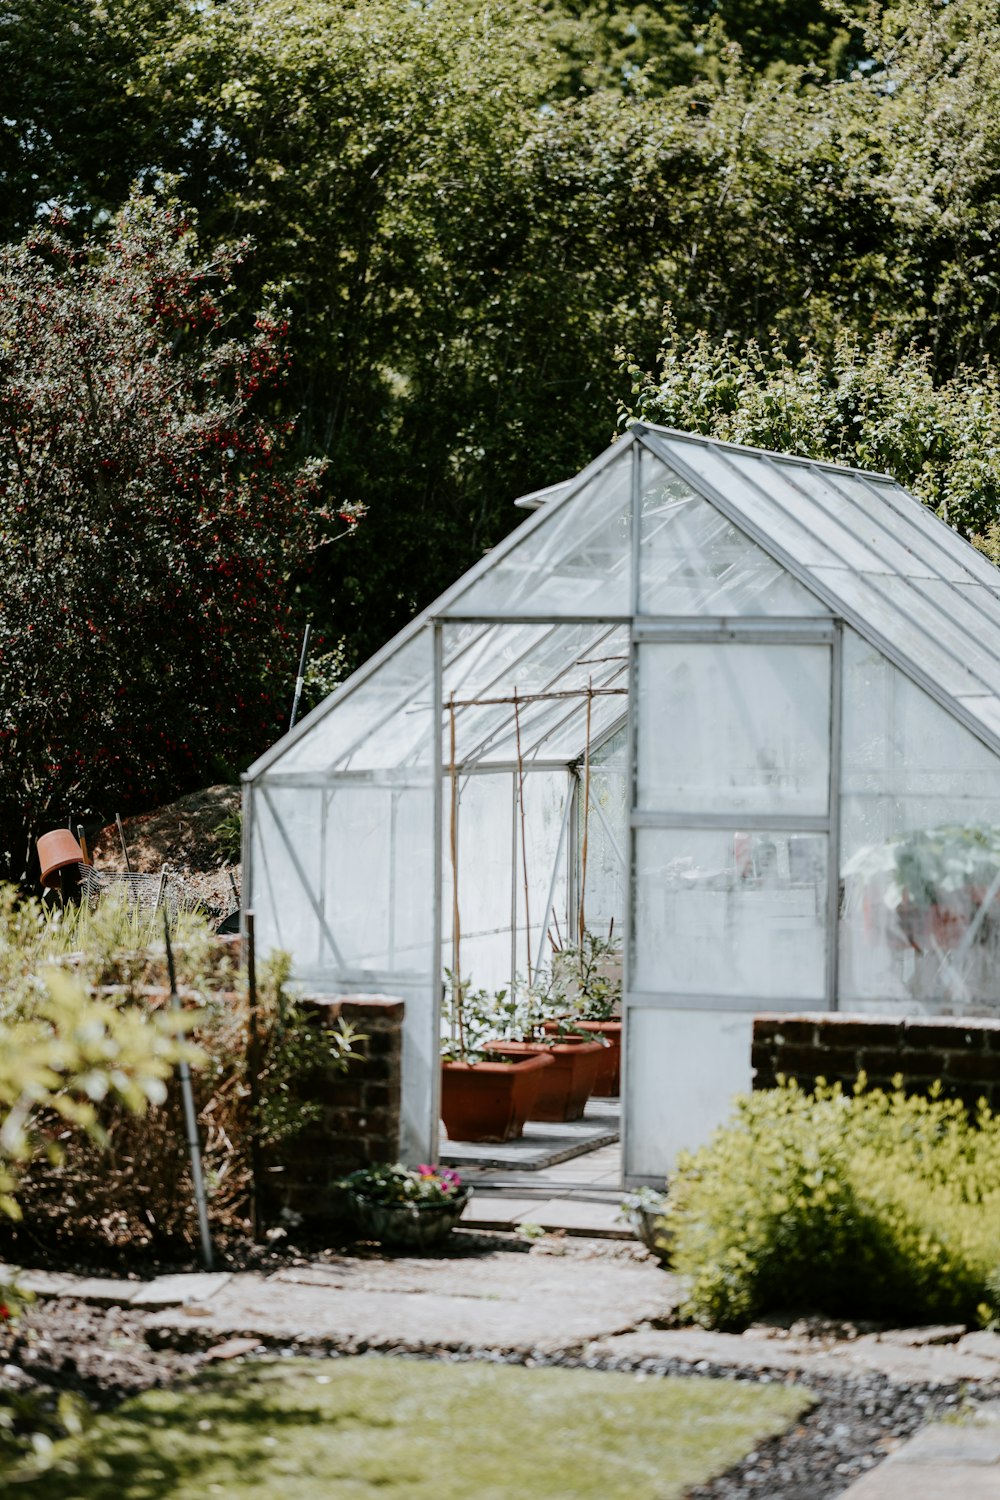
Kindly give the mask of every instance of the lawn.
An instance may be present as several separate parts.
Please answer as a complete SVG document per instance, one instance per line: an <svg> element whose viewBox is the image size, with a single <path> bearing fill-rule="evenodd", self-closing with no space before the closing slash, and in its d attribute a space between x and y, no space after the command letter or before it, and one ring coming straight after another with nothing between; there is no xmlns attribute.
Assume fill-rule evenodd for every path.
<svg viewBox="0 0 1000 1500"><path fill-rule="evenodd" d="M233 1500L264 1494L286 1500L351 1500L378 1495L385 1500L567 1500L671 1500L789 1426L812 1402L800 1389L698 1379L657 1379L606 1371L437 1362L369 1356L338 1360L283 1360L210 1371L186 1387L149 1391L96 1422L85 1437L58 1450L66 1472L51 1471L17 1489L25 1500L202 1500L210 1496Z"/></svg>

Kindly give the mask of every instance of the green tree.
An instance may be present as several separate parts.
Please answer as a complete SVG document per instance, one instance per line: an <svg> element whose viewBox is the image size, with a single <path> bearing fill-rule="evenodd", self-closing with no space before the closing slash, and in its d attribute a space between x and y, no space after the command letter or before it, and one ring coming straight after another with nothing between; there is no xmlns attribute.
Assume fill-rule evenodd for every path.
<svg viewBox="0 0 1000 1500"><path fill-rule="evenodd" d="M20 879L30 856L30 837L76 816L149 803L233 769L272 739L282 720L297 647L290 633L289 569L302 564L319 532L321 465L287 462L288 431L262 414L266 388L281 378L287 356L285 322L262 312L248 335L226 325L225 296L231 264L198 260L193 230L177 211L137 198L121 213L104 245L72 245L57 222L0 253L0 562L5 582L0 614L0 868Z"/></svg>

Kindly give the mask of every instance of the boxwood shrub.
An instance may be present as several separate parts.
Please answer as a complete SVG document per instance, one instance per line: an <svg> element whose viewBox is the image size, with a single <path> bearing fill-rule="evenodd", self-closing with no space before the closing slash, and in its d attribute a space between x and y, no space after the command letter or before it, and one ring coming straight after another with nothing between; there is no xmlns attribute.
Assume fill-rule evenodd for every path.
<svg viewBox="0 0 1000 1500"><path fill-rule="evenodd" d="M669 1183L668 1215L673 1268L687 1279L686 1317L707 1326L737 1329L764 1312L780 1309L816 1310L837 1317L908 1323L933 1321L992 1322L1000 1310L1000 1118L983 1105L971 1120L961 1102L942 1099L935 1088L927 1098L867 1089L862 1077L852 1094L821 1083L809 1094L792 1082L738 1099L733 1118L699 1151L682 1157Z"/></svg>

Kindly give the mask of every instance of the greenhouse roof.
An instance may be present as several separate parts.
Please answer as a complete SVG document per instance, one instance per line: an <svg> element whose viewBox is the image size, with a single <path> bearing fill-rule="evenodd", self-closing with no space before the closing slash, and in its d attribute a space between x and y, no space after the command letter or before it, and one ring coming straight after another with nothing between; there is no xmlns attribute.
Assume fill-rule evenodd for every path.
<svg viewBox="0 0 1000 1500"><path fill-rule="evenodd" d="M993 749L1000 753L1000 571L888 476L743 447L640 423L578 475L521 499L534 513L248 770L247 781L276 768L292 776L337 775L364 765L405 767L418 757L416 707L432 701L434 670L418 640L431 622L443 623L440 707L454 706L458 760L465 766L514 759L571 760L584 752L581 704L587 698L587 744L612 731L626 710L628 635L633 619L717 621L747 615L774 619L838 617L852 625ZM339 725L312 736L324 719L378 673L379 691L369 690Z"/></svg>

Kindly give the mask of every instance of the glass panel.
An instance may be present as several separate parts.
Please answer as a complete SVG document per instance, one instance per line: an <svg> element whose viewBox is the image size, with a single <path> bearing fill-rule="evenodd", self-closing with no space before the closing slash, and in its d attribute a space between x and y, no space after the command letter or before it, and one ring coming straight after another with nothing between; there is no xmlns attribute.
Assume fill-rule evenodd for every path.
<svg viewBox="0 0 1000 1500"><path fill-rule="evenodd" d="M971 574L963 564L951 559L947 549L940 546L938 520L913 497L897 486L863 478L857 474L824 472L827 487L844 495L879 530L864 537L874 545L882 545L874 539L890 532L909 559L908 564L894 548L889 556L897 560L899 571L908 576L969 583Z"/></svg>
<svg viewBox="0 0 1000 1500"><path fill-rule="evenodd" d="M935 548L939 548L942 554L966 574L993 590L1000 588L997 579L997 569L986 556L970 545L928 507L921 506L914 510L914 499L896 483L871 478L865 480L885 502L901 514L909 517L914 525L919 525ZM953 575L950 568L945 573L949 577L962 575Z"/></svg>
<svg viewBox="0 0 1000 1500"><path fill-rule="evenodd" d="M427 765L430 749L433 661L433 633L428 626L394 651L363 681L314 720L310 729L273 766L274 771L332 773L336 771Z"/></svg>
<svg viewBox="0 0 1000 1500"><path fill-rule="evenodd" d="M814 569L814 577L827 586L842 600L844 611L863 621L910 660L917 664L951 693L983 693L984 684L961 664L923 625L906 618L892 602L881 594L867 577L845 570ZM884 578L879 580L880 586L886 582Z"/></svg>
<svg viewBox="0 0 1000 1500"><path fill-rule="evenodd" d="M446 777L444 789L444 827L443 964L454 972L457 958L463 976L475 988L496 989L509 986L512 969L512 866L514 835L514 775L510 773L478 774L459 778L458 839L458 888L460 951L455 953L453 916L455 900L454 868L451 855L451 781Z"/></svg>
<svg viewBox="0 0 1000 1500"><path fill-rule="evenodd" d="M682 996L719 995L801 1000L804 1004L824 1001L825 990L827 839L825 835L710 830L642 829L635 832L634 936L631 986L634 990Z"/></svg>
<svg viewBox="0 0 1000 1500"><path fill-rule="evenodd" d="M518 692L521 757L572 760L583 754L587 736L587 686L596 689L591 704L591 734L594 739L623 712L627 698L628 628L568 623L556 626L492 626L489 633L495 656L480 659L481 643L445 670L443 758L450 761L450 700L455 695L456 757L460 765L509 763L517 760L518 744L513 697ZM445 628L446 643L456 627Z"/></svg>
<svg viewBox="0 0 1000 1500"><path fill-rule="evenodd" d="M670 1009L632 1008L628 1010L625 1034L627 1052L625 1068L628 1109L624 1169L627 1178L644 1177L662 1180L675 1166L679 1151L697 1149L729 1118L734 1095L751 1091L752 1014Z"/></svg>
<svg viewBox="0 0 1000 1500"><path fill-rule="evenodd" d="M806 567L845 567L846 563L839 550L833 548L825 538L814 533L811 526L811 517L800 519L786 512L764 492L752 486L723 458L717 448L683 440L657 438L657 448L668 463L675 458L702 479L740 511L741 515L779 548Z"/></svg>
<svg viewBox="0 0 1000 1500"><path fill-rule="evenodd" d="M451 602L445 613L565 615L570 618L630 614L630 595L632 446L631 442L571 499L551 505L525 524L527 535Z"/></svg>
<svg viewBox="0 0 1000 1500"><path fill-rule="evenodd" d="M859 571L878 573L890 571L891 566L884 547L869 543L859 517L841 503L839 507L824 498L823 470L803 465L774 463L768 456L747 454L731 449L719 448L713 451L712 457L740 475L753 490L753 498L741 487L735 497L756 506L761 491L802 525L845 565Z"/></svg>
<svg viewBox="0 0 1000 1500"><path fill-rule="evenodd" d="M996 640L982 614L955 590L951 599L938 605L925 597L918 586L903 578L890 577L878 580L878 585L901 612L908 614L919 628L948 650L989 688L1000 691L1000 659L981 640L985 628L990 638Z"/></svg>
<svg viewBox="0 0 1000 1500"><path fill-rule="evenodd" d="M637 746L638 805L648 811L825 814L828 802L831 647L827 646L729 643L719 644L644 644L639 646Z"/></svg>
<svg viewBox="0 0 1000 1500"><path fill-rule="evenodd" d="M565 939L570 923L568 908L568 824L564 823L567 797L572 796L572 779L568 771L536 771L524 776L524 821L518 828L518 865L515 884L517 931L514 973L523 979L534 973L537 955L541 952L543 968L548 965L550 956L550 937Z"/></svg>
<svg viewBox="0 0 1000 1500"><path fill-rule="evenodd" d="M1000 1003L1000 758L853 631L845 631L841 840L843 886L841 907L839 987L842 1005L933 1012L996 1011Z"/></svg>
<svg viewBox="0 0 1000 1500"><path fill-rule="evenodd" d="M255 911L255 939L261 955L277 949L295 956L301 968L316 966L321 948L320 847L314 835L320 824L321 790L310 787L269 788L265 797L256 785L251 792L251 860L252 886L244 895L245 905Z"/></svg>
<svg viewBox="0 0 1000 1500"><path fill-rule="evenodd" d="M639 606L641 613L666 616L797 615L825 614L824 605L665 465L646 452L642 460L640 587Z"/></svg>
<svg viewBox="0 0 1000 1500"><path fill-rule="evenodd" d="M771 492L789 508L806 513L813 506L825 517L832 529L834 524L866 549L864 557L852 557L852 565L869 572L895 571L910 577L940 577L922 547L923 557L910 548L909 543L923 541L921 533L905 521L865 484L851 475L772 459L766 462Z"/></svg>
<svg viewBox="0 0 1000 1500"><path fill-rule="evenodd" d="M587 818L587 858L585 880L581 869L577 877L582 887L586 928L603 938L620 939L623 931L628 813L627 728L623 726L608 742L593 753L590 765L589 814ZM577 847L582 856L584 827L584 782L581 768L578 790L577 821Z"/></svg>

